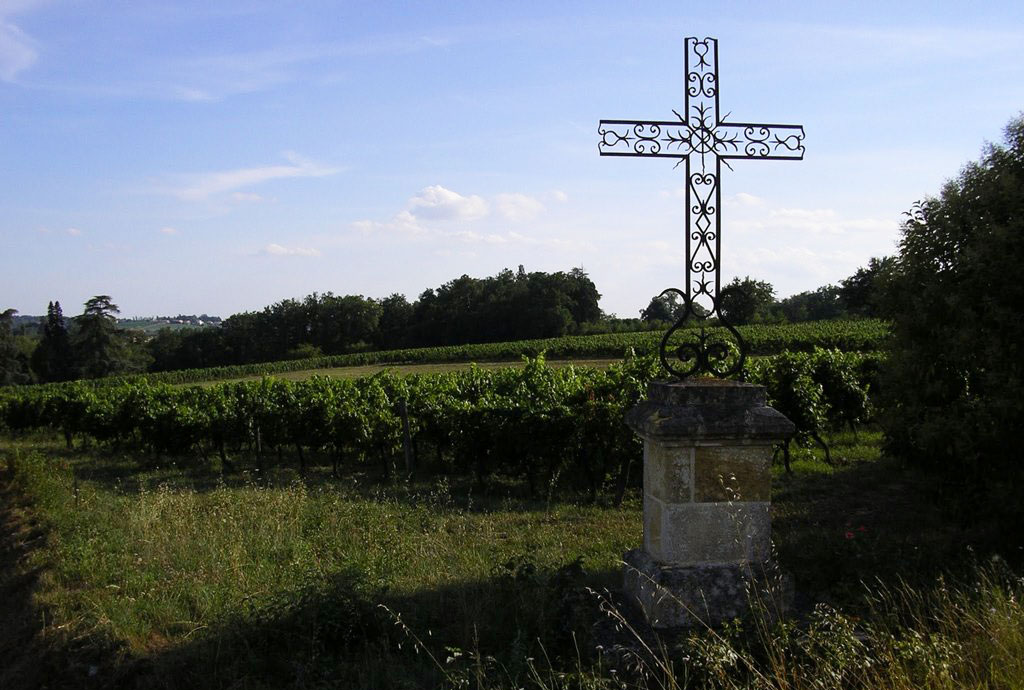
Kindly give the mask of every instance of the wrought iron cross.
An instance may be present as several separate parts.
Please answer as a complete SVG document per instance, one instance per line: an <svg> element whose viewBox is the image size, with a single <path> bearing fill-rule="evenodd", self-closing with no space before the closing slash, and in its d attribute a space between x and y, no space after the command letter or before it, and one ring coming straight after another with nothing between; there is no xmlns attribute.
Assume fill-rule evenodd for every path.
<svg viewBox="0 0 1024 690"><path fill-rule="evenodd" d="M676 166L685 163L686 179L686 289L669 288L661 294L674 293L683 299L683 313L662 339L660 351L662 363L669 372L682 378L704 373L724 377L742 372L747 347L739 333L723 316L720 310L721 189L719 181L722 163L732 159L774 159L801 160L804 153L802 126L727 122L719 107L717 39L685 38L685 61L686 79L683 115L673 109L677 119L667 121L601 120L599 127L599 153L604 156L668 157L680 159ZM714 316L736 342L732 347L723 331L708 331L704 323ZM691 317L700 322L700 329L683 329L685 322ZM710 302L710 309L705 308L698 300Z"/></svg>

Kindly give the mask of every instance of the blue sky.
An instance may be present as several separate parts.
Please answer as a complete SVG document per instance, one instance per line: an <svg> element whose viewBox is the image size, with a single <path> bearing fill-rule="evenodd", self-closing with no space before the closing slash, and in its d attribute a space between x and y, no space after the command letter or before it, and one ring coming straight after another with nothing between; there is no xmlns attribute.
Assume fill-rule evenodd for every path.
<svg viewBox="0 0 1024 690"><path fill-rule="evenodd" d="M683 177L670 160L601 158L596 151L600 118L669 119L682 106L683 38L689 35L718 37L722 107L734 120L804 124L807 152L803 162L735 162L723 179L723 276L748 275L772 282L781 297L841 280L873 256L894 253L901 215L917 198L934 193L1024 108L1024 5L1018 2L961 3L409 2L197 2L0 0L0 306L40 315L54 298L74 315L91 295L110 294L126 316L205 312L222 316L317 291L382 297L397 291L410 297L464 273L482 278L506 267L551 271L583 266L603 294L604 311L634 317L654 293L683 283Z"/></svg>

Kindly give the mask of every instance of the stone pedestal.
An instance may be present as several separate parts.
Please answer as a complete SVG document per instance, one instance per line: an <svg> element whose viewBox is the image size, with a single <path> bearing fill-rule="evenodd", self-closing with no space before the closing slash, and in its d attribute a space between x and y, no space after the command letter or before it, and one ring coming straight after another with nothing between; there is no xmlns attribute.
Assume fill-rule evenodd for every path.
<svg viewBox="0 0 1024 690"><path fill-rule="evenodd" d="M654 382L649 386L648 399L629 411L625 420L644 441L643 549L625 554L625 590L638 601L654 628L680 628L704 624L711 625L743 615L752 600L769 597L777 603L786 588L770 564L770 467L773 443L791 436L795 426L779 412L767 406L763 386L720 380L695 380L679 382Z"/></svg>

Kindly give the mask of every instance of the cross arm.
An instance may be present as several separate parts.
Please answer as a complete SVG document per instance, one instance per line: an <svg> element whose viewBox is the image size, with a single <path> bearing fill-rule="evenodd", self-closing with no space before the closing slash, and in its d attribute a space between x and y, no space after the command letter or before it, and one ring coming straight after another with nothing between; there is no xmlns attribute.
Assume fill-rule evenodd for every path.
<svg viewBox="0 0 1024 690"><path fill-rule="evenodd" d="M690 132L685 122L678 121L601 120L599 124L599 154L605 156L656 156L676 158L684 158L691 153Z"/></svg>
<svg viewBox="0 0 1024 690"><path fill-rule="evenodd" d="M766 124L756 123L731 123L720 123L714 128L715 152L722 159L778 159L801 160L804 154L804 127L797 125Z"/></svg>

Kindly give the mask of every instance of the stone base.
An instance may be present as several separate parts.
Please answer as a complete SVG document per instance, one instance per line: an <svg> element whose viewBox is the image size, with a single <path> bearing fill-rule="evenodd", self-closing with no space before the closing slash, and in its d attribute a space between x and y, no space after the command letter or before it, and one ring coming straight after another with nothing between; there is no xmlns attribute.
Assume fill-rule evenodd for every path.
<svg viewBox="0 0 1024 690"><path fill-rule="evenodd" d="M792 580L769 563L683 566L662 564L656 561L643 549L634 549L624 555L624 590L627 597L632 597L644 612L652 628L663 630L713 626L746 615L754 609L763 611L772 618L784 615L793 599Z"/></svg>

